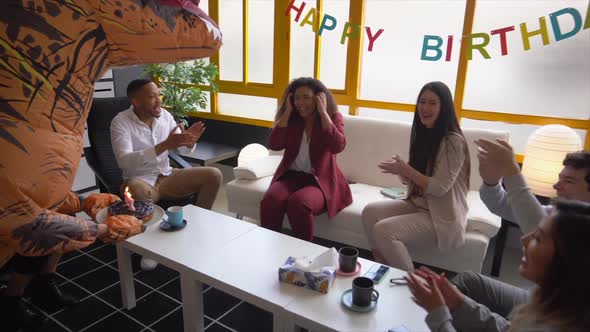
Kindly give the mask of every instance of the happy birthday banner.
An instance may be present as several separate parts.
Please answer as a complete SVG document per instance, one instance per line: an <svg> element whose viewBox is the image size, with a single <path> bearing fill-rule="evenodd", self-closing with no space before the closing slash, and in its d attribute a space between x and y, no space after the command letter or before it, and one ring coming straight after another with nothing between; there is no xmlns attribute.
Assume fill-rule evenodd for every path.
<svg viewBox="0 0 590 332"><path fill-rule="evenodd" d="M313 32L314 30L320 37L324 31L334 31L338 25L336 17L326 14L324 14L318 29L317 24L320 18L315 8L311 7L299 25L302 27L307 24L311 25ZM361 26L348 22L347 21L342 29L340 43L344 44L346 38L354 38L360 35ZM306 6L306 2L301 2L300 6L295 6L295 0L291 0L284 14L288 16L291 10L297 13L295 17L295 22L298 22ZM373 35L371 28L365 25L365 31L369 41L368 50L369 52L373 51L374 43L384 30L385 29L380 29Z"/></svg>
<svg viewBox="0 0 590 332"><path fill-rule="evenodd" d="M579 11L570 7L559 10L549 14L552 29L556 42L572 37L581 31L590 28L590 4L586 14L585 22L582 29L582 17ZM499 39L502 57L508 55L507 38L507 34L516 30L514 25L489 31L491 34L483 33L474 33L463 37L467 43L467 59L472 61L473 55L473 51L476 50L486 59L492 58L485 48L490 42L490 36L498 35ZM546 18L541 16L539 19L539 29L530 31L525 22L519 24L524 51L531 50L530 39L531 37L540 35L544 46L550 44ZM442 37L435 35L425 35L421 55L421 60L430 61L437 61L444 55L441 49L444 43ZM573 19L574 25L571 31L564 32L561 27L558 18L563 16L564 20L568 16ZM453 35L449 35L447 38L445 61L450 61L453 48ZM434 51L435 55L429 55L427 51ZM481 42L475 44L475 39ZM434 44L430 43L434 40Z"/></svg>
<svg viewBox="0 0 590 332"><path fill-rule="evenodd" d="M573 37L582 30L590 29L590 6L589 4L583 26L582 22L582 16L579 11L574 8L569 7L553 12L548 15L556 42ZM489 44L492 36L498 35L502 56L508 55L507 37L508 33L515 31L515 25L492 30L488 33L473 33L462 38L467 44L467 59L472 61L474 49L478 51L485 59L492 59L486 48ZM454 35L447 35L445 48L443 37L436 35L424 35L420 60L426 61L438 61L444 56L445 61L450 61L453 49ZM308 10L303 19L299 24L302 27L308 23L314 32L320 36L326 31L334 31L338 26L338 20L333 16L325 13L322 18L314 7ZM525 22L519 24L524 51L531 50L530 37L541 36L544 47L550 43L546 17L539 17L539 29L530 31ZM360 36L361 26L346 21L341 30L340 44L344 44L347 38L355 38ZM295 5L295 0L291 0L285 11L287 17L292 10L296 14L294 20L298 23L307 4L302 0L299 5ZM363 26L369 42L367 51L372 52L376 41L385 30L379 28L375 34L370 26ZM569 31L563 31L559 21L559 17L573 19L574 27Z"/></svg>

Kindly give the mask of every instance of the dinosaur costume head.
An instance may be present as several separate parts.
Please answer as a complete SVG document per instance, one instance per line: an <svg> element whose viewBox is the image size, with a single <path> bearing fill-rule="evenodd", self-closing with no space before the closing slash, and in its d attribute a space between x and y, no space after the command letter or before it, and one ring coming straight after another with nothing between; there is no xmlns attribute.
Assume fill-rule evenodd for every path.
<svg viewBox="0 0 590 332"><path fill-rule="evenodd" d="M109 67L148 63L173 62L211 56L221 47L221 33L217 26L198 6L197 0L4 0L0 14L0 198L0 265L16 252L26 256L64 252L86 246L96 240L97 228L94 223L59 213L57 209L71 198L69 192L78 168L83 145L82 138L84 127L93 96L95 82Z"/></svg>

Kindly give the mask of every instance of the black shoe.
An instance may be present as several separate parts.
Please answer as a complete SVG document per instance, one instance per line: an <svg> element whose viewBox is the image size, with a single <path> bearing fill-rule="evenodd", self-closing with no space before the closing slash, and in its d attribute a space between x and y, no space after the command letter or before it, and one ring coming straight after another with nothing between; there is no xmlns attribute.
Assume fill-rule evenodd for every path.
<svg viewBox="0 0 590 332"><path fill-rule="evenodd" d="M28 287L28 290L31 297L31 301L36 305L42 308L72 306L80 302L71 295L63 293L61 291L58 287L55 280L55 274L50 273L48 274L42 274L36 277L32 281Z"/></svg>
<svg viewBox="0 0 590 332"><path fill-rule="evenodd" d="M34 309L24 302L20 296L10 296L0 295L0 311L2 314L2 330L7 329L6 331L15 331L22 329L25 331L39 331L43 325L47 321L47 317Z"/></svg>

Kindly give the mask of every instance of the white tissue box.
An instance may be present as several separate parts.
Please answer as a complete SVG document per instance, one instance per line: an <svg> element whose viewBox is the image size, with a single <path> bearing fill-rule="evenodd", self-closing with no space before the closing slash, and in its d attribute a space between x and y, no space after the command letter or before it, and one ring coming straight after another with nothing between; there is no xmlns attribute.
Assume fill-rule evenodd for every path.
<svg viewBox="0 0 590 332"><path fill-rule="evenodd" d="M335 278L336 270L331 266L319 269L319 272L309 272L301 270L295 267L296 258L290 256L283 265L279 269L279 281L314 290L324 294L327 293Z"/></svg>

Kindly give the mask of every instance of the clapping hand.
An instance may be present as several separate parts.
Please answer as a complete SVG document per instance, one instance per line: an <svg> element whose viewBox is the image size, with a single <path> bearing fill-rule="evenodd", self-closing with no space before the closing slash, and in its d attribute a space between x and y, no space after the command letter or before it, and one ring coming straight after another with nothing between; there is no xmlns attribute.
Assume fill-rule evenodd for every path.
<svg viewBox="0 0 590 332"><path fill-rule="evenodd" d="M390 159L382 162L377 166L382 170L382 173L388 173L390 174L403 176L403 171L406 166L407 168L407 165L397 154Z"/></svg>
<svg viewBox="0 0 590 332"><path fill-rule="evenodd" d="M200 121L195 123L189 128L190 129L184 130L183 126L179 127L181 128L181 132L189 133L191 134L195 137L195 141L198 141L201 136L205 130L205 127L203 122Z"/></svg>
<svg viewBox="0 0 590 332"><path fill-rule="evenodd" d="M406 278L410 290L413 296L412 300L417 304L429 312L437 308L446 304L442 294L438 287L438 285L434 278L427 278L426 282L420 280L414 273L410 272Z"/></svg>
<svg viewBox="0 0 590 332"><path fill-rule="evenodd" d="M489 185L497 185L502 177L512 175L518 173L520 170L514 154L513 148L505 141L497 139L496 143L482 139L480 139L475 141L478 149L479 171L483 181Z"/></svg>
<svg viewBox="0 0 590 332"><path fill-rule="evenodd" d="M446 304L450 310L453 310L460 306L464 300L464 296L455 286L450 283L443 273L439 275L424 266L414 272L409 274L408 283L411 291L414 296L414 301L419 305L428 311L432 310L442 305ZM418 276L422 278L427 281L427 283L416 277Z"/></svg>
<svg viewBox="0 0 590 332"><path fill-rule="evenodd" d="M197 137L190 131L184 131L183 125L179 124L171 131L168 137L164 142L167 150L171 150L176 149L183 146L191 148L196 143ZM181 131L178 134L177 130Z"/></svg>

